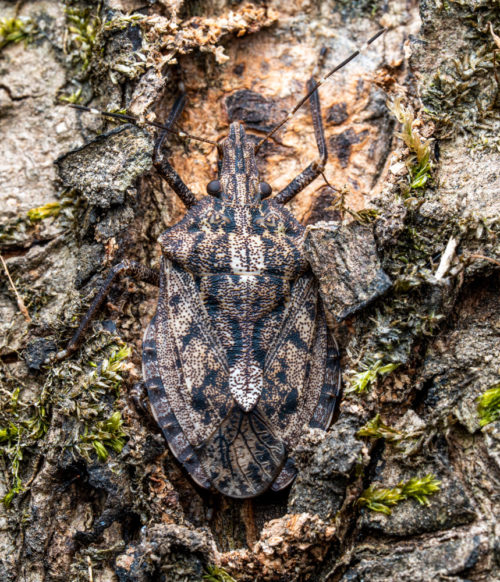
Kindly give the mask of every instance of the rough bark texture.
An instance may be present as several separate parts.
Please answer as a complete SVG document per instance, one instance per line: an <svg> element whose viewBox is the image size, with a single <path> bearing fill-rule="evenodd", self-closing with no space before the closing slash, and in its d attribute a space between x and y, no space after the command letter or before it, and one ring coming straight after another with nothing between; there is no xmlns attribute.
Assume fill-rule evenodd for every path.
<svg viewBox="0 0 500 582"><path fill-rule="evenodd" d="M44 1L0 4L2 18L19 17L27 42L0 44L1 209L0 242L3 265L0 292L0 497L0 580L5 581L198 581L210 572L213 580L409 581L498 579L500 420L481 424L477 399L499 383L498 227L500 178L499 55L494 66L495 33L500 36L499 6L495 0L269 2L105 0L99 3ZM127 257L153 266L158 264L157 236L184 214L183 205L151 169L153 134L148 128L115 125L66 107L61 98L159 120L165 119L182 82L189 98L181 123L183 129L209 139L221 139L231 120L240 119L258 135L272 127L303 93L308 76L327 71L383 25L391 30L320 90L330 158L324 175L337 191L318 179L289 205L297 218L310 227L305 245L318 279L342 350L344 394L337 421L327 433L308 431L294 451L300 474L288 492L241 503L198 491L170 454L156 426L132 404L130 389L140 378L141 335L154 310L157 290L125 280L118 284L80 352L55 366L44 363L49 354L64 346L110 266ZM305 108L259 154L260 171L276 192L317 156L309 114ZM210 145L169 139L173 166L199 197L215 174L215 151ZM370 493L431 474L440 484L422 505L411 495L380 513L369 508ZM5 275L8 269L20 300Z"/></svg>

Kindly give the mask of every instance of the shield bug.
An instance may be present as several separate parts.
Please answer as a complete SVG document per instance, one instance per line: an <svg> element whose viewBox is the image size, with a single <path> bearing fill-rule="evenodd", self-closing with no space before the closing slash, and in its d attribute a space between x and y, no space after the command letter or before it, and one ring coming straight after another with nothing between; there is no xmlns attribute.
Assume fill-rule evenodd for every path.
<svg viewBox="0 0 500 582"><path fill-rule="evenodd" d="M305 230L283 206L323 172L327 156L317 88L331 75L360 53L356 51L319 81L309 80L307 93L295 108L255 146L240 123L232 123L227 136L218 147L220 155L219 176L207 185L208 196L198 201L162 153L162 142L169 131L186 137L172 128L184 105L184 95L178 99L166 125L152 123L162 130L155 146L154 165L188 209L183 219L159 236L162 258L159 273L127 260L113 268L66 350L57 354L60 359L75 350L83 333L117 276L125 272L160 287L158 306L143 338L143 376L153 414L173 453L199 485L236 498L255 497L270 488L276 491L285 488L297 473L290 452L306 426L326 430L331 422L339 389L340 377L337 347L327 325L325 312L316 281L302 249ZM277 131L308 100L310 105L319 157L273 198L271 187L259 177L255 156L262 143ZM131 116L96 112L108 116L135 122ZM381 30L367 44L382 34Z"/></svg>

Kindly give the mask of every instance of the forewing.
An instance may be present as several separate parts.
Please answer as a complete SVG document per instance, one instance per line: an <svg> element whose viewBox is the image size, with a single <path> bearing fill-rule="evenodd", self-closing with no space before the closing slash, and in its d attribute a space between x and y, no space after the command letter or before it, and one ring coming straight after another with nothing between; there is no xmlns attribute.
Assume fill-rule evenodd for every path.
<svg viewBox="0 0 500 582"><path fill-rule="evenodd" d="M260 402L264 412L279 433L286 444L293 444L305 425L309 423L320 397L325 371L327 352L326 324L319 302L317 283L311 273L298 278L292 289L290 301L275 339L266 359L264 367L265 385Z"/></svg>
<svg viewBox="0 0 500 582"><path fill-rule="evenodd" d="M201 445L224 420L233 404L228 390L228 366L225 353L213 329L191 275L164 258L162 268L156 337L159 373L170 405L182 429L193 446Z"/></svg>
<svg viewBox="0 0 500 582"><path fill-rule="evenodd" d="M313 358L309 381L314 385L320 380L321 386L319 397L312 416L308 424L312 428L327 429L332 421L340 391L341 378L338 349L332 333L326 328L327 340L327 346L326 365L323 371L320 367L323 358ZM293 456L288 458L282 470L272 485L273 490L278 491L285 488L292 482L297 472ZM297 442L302 428L297 432L296 425L292 425L287 432L287 443ZM318 318L320 323L325 317L321 298L319 298L319 311ZM322 345L321 333L316 340L317 347ZM317 386L311 390L317 393Z"/></svg>
<svg viewBox="0 0 500 582"><path fill-rule="evenodd" d="M210 482L206 475L194 450L183 432L169 403L163 383L159 373L158 356L156 345L156 326L157 316L155 316L145 331L143 342L143 353L142 358L144 379L152 412L167 441L174 456L182 463L196 483L205 488L210 488Z"/></svg>

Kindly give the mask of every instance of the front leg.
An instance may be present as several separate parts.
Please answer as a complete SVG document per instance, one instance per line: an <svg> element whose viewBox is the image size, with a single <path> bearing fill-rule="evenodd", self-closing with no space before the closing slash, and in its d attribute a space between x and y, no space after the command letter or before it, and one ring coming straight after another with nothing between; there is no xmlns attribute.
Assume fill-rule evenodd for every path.
<svg viewBox="0 0 500 582"><path fill-rule="evenodd" d="M156 147L155 149L154 160L154 164L159 174L168 184L180 198L187 208L189 208L197 202L195 195L186 185L172 166L163 154L162 155Z"/></svg>
<svg viewBox="0 0 500 582"><path fill-rule="evenodd" d="M153 163L159 174L169 185L180 198L187 208L196 203L196 199L192 191L186 185L172 166L166 157L161 151L163 142L168 132L163 131L160 135L155 145ZM175 101L165 125L169 128L173 126L181 114L184 108L186 100L186 96L183 92Z"/></svg>
<svg viewBox="0 0 500 582"><path fill-rule="evenodd" d="M83 334L107 296L115 280L120 276L124 274L131 275L137 279L154 285L159 287L159 272L148 268L136 262L125 260L112 268L103 285L94 299L90 307L77 330L65 350L60 351L56 356L57 361L65 358L76 350L80 344L83 338Z"/></svg>
<svg viewBox="0 0 500 582"><path fill-rule="evenodd" d="M310 95L309 101L312 118L316 141L319 153L319 159L313 162L300 174L296 177L282 190L277 195L274 200L278 203L284 204L290 200L301 191L323 172L327 160L328 154L321 115L321 110L318 92L317 90ZM315 87L315 82L312 77L307 83L307 90L310 91Z"/></svg>

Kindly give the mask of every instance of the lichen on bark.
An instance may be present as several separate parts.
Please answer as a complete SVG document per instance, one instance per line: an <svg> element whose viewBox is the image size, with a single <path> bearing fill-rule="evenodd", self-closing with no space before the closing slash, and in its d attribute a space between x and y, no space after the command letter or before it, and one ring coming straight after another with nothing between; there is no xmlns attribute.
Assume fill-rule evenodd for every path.
<svg viewBox="0 0 500 582"><path fill-rule="evenodd" d="M500 54L494 52L500 25L495 1L339 2L258 3L116 0L65 3L48 1L0 4L21 42L0 42L0 124L5 152L0 164L1 195L0 253L32 321L24 317L7 276L1 279L0 410L0 530L0 579L7 581L103 581L202 580L204 575L237 580L290 581L490 580L494 575L499 483L499 420L482 424L477 407L482 394L498 385L498 232L500 171L498 162ZM324 73L383 25L390 30L320 91L330 157L325 173L329 185L318 179L288 206L309 229L307 245L342 352L344 395L337 420L328 432L307 430L295 449L299 475L289 491L241 503L197 490L173 458L157 428L131 403L131 386L140 379L141 334L155 309L156 290L127 281L118 284L80 351L67 361L47 366L47 356L65 344L109 267L126 257L154 266L158 264L157 236L181 217L185 208L151 168L153 133L146 127L116 125L66 107L67 100L164 121L182 83L189 99L180 123L185 131L217 141L237 118L258 135L272 127L302 94L308 75ZM261 173L276 192L317 156L309 114L306 107L260 151L258 162ZM215 151L208 145L171 138L168 145L174 166L199 198L216 172ZM429 475L441 485L422 506L414 496L399 500L388 513L374 512L358 502L366 492L415 482Z"/></svg>

